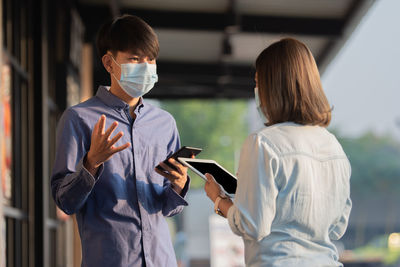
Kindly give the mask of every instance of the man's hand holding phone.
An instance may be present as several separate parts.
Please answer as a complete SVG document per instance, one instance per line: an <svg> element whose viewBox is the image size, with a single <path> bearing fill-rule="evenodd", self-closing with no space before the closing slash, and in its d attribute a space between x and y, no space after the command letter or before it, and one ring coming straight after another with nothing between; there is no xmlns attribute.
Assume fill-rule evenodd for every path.
<svg viewBox="0 0 400 267"><path fill-rule="evenodd" d="M158 165L162 168L155 167L156 172L165 177L171 182L173 190L174 189L180 195L187 181L187 169L189 169L178 162L178 161L173 158L170 158L167 160L168 164L166 162L162 162Z"/></svg>
<svg viewBox="0 0 400 267"><path fill-rule="evenodd" d="M187 170L188 168L181 164L177 159L179 157L184 157L193 158L203 150L199 148L188 147L184 146L177 151L165 160L155 167L155 171L159 174L167 178L171 183L174 190L180 195L187 181Z"/></svg>

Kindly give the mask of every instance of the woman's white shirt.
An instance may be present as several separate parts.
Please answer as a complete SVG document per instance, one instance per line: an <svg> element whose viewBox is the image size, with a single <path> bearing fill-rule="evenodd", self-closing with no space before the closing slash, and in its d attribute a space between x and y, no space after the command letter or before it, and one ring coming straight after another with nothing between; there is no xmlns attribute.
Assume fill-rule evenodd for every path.
<svg viewBox="0 0 400 267"><path fill-rule="evenodd" d="M305 126L292 123L282 123L261 129L248 137L242 147L238 172L238 185L234 200L234 204L229 210L227 215L230 226L233 232L243 237L245 246L245 261L247 266L343 266L338 260L338 254L336 248L331 240L337 240L345 233L351 208L349 179L351 174L351 168L348 160L341 146L335 137L324 128L317 126Z"/></svg>

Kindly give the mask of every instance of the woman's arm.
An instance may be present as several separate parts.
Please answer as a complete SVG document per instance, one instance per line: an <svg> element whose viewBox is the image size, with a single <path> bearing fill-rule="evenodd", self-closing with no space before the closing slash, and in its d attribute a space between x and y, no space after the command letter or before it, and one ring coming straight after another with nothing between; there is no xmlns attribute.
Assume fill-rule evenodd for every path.
<svg viewBox="0 0 400 267"><path fill-rule="evenodd" d="M204 188L206 192L208 197L210 198L213 203L216 203L218 197L220 198L217 203L215 207L215 209L219 209L219 212L220 210L222 216L226 218L230 207L234 205L231 199L227 197L223 196L223 192L219 184L217 184L214 178L211 174L207 173L205 175L207 179L206 183ZM220 197L222 196L223 198Z"/></svg>
<svg viewBox="0 0 400 267"><path fill-rule="evenodd" d="M248 137L243 145L241 153L237 177L238 183L234 201L231 206L228 200L223 200L220 208L225 216L228 218L229 225L234 233L246 239L251 239L260 240L270 233L272 222L275 216L276 208L276 198L278 194L278 187L275 180L278 172L279 164L279 159L269 144L265 136L258 134L253 134Z"/></svg>

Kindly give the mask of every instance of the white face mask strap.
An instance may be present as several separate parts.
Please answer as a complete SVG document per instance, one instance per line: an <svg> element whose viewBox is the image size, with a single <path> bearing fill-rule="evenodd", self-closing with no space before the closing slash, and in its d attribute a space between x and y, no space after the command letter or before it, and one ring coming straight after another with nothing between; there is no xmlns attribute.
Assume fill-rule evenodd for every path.
<svg viewBox="0 0 400 267"><path fill-rule="evenodd" d="M108 54L112 59L115 63L116 64L121 68L122 71L121 65L118 63L116 61L113 55L112 54ZM114 74L115 73L111 73L111 74L115 79L119 84L119 81Z"/></svg>
<svg viewBox="0 0 400 267"><path fill-rule="evenodd" d="M111 74L118 83L119 83L119 81L114 74L115 73L111 73Z"/></svg>
<svg viewBox="0 0 400 267"><path fill-rule="evenodd" d="M118 63L116 61L113 55L112 54L108 54L117 65L121 68L121 65Z"/></svg>

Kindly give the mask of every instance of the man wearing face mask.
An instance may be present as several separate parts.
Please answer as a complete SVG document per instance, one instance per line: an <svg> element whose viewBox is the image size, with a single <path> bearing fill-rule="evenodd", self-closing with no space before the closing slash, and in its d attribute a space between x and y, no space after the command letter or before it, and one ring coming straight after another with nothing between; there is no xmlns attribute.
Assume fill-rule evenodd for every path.
<svg viewBox="0 0 400 267"><path fill-rule="evenodd" d="M67 109L59 121L57 132L57 151L51 181L52 194L58 207L68 214L76 214L82 245L82 266L176 266L176 261L165 216L172 216L180 212L187 203L184 198L189 187L187 169L172 159L168 161L176 168L171 167L161 162L180 147L179 134L174 120L170 114L145 102L142 96L151 90L158 79L156 68L156 59L159 49L157 37L151 27L138 17L128 15L124 15L102 26L97 37L97 47L104 67L110 75L111 87L99 86L96 95L89 100ZM160 163L164 170L154 169Z"/></svg>

